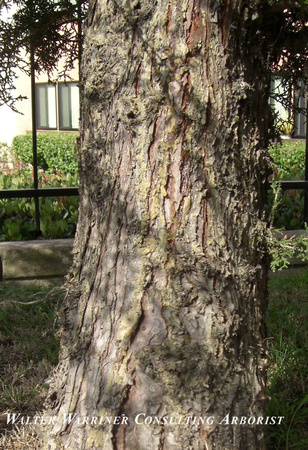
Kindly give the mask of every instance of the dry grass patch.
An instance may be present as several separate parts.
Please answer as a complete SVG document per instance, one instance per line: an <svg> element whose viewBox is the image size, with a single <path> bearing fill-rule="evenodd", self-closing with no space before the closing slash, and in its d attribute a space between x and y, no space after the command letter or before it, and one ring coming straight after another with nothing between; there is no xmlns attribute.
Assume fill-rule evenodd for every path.
<svg viewBox="0 0 308 450"><path fill-rule="evenodd" d="M35 433L34 429L29 426L19 426L7 423L7 414L18 414L33 416L42 410L48 387L45 380L49 377L58 361L59 342L56 336L56 325L55 312L57 304L62 294L62 289L46 287L35 284L28 286L17 285L12 283L0 285L0 449L41 449L39 439Z"/></svg>

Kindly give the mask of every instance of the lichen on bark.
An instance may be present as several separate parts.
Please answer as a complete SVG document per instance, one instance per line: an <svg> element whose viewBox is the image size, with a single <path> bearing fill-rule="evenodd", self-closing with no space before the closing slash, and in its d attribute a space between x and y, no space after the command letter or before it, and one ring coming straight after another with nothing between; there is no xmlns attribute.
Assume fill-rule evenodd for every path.
<svg viewBox="0 0 308 450"><path fill-rule="evenodd" d="M266 253L262 243L264 228L262 209L265 194L264 141L260 113L265 114L267 103L259 89L268 82L264 66L254 67L259 56L247 54L245 35L258 1L251 6L245 1L217 2L189 0L182 1L168 0L136 2L98 0L91 3L83 59L83 105L80 153L81 181L81 203L74 262L67 284L68 294L62 313L62 372L51 383L50 405L59 418L68 411L80 415L129 416L129 425L102 424L98 426L59 423L47 432L50 448L103 448L200 449L263 448L263 427L219 426L219 419L229 413L235 415L263 414L265 406L264 381L264 312L266 301ZM137 425L134 420L139 412L147 415L195 417L215 415L214 424L193 423L183 427L172 424Z"/></svg>

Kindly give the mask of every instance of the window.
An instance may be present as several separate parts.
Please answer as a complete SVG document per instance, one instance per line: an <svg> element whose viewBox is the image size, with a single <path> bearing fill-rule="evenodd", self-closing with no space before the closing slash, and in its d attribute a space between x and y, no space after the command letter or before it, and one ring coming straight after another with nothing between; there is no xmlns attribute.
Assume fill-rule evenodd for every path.
<svg viewBox="0 0 308 450"><path fill-rule="evenodd" d="M287 121L289 117L289 112L284 105L280 104L283 102L288 103L288 99L290 95L289 89L283 85L280 78L274 75L273 74L271 81L271 93L269 101L270 105L277 115L278 116L278 120L283 121Z"/></svg>
<svg viewBox="0 0 308 450"><path fill-rule="evenodd" d="M79 121L79 88L77 82L61 83L55 83L57 84L45 83L40 83L36 84L36 101L37 129L63 130L77 130Z"/></svg>
<svg viewBox="0 0 308 450"><path fill-rule="evenodd" d="M69 82L71 83L59 83L58 87L59 107L59 126L60 130L70 130L78 129L79 115L79 89L77 83Z"/></svg>
<svg viewBox="0 0 308 450"><path fill-rule="evenodd" d="M57 129L57 119L56 96L56 86L52 84L45 83L41 84L36 84L36 101L37 127L40 129Z"/></svg>
<svg viewBox="0 0 308 450"><path fill-rule="evenodd" d="M286 126L289 123L294 125L293 133L292 136L296 138L305 138L306 134L306 126L307 118L306 120L307 101L305 98L304 83L300 81L298 89L289 88L289 95L287 88L283 86L278 76L273 76L271 84L271 93L277 95L278 99L270 98L270 104L277 115L278 120L286 122ZM290 112L278 101L280 97L284 100L288 100L288 95L290 100ZM291 106L295 106L296 110L294 112Z"/></svg>
<svg viewBox="0 0 308 450"><path fill-rule="evenodd" d="M295 92L294 100L295 102L295 106L300 109L295 112L294 119L295 124L294 137L300 138L304 138L306 135L306 124L307 118L305 113L307 110L307 101L305 98L304 84L302 81L300 84L300 88L299 90Z"/></svg>

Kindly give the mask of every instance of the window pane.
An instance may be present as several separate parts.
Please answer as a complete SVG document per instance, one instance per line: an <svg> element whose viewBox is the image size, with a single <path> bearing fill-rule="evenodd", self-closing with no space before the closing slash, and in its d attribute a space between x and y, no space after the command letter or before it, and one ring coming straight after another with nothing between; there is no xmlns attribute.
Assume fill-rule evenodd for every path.
<svg viewBox="0 0 308 450"><path fill-rule="evenodd" d="M71 124L73 129L78 129L79 127L79 112L80 114L79 107L79 88L76 83L76 85L71 85L71 112L72 122Z"/></svg>
<svg viewBox="0 0 308 450"><path fill-rule="evenodd" d="M47 86L48 96L47 94L48 102L48 127L51 128L57 128L57 124L56 103L56 97L55 86L49 86L51 85Z"/></svg>
<svg viewBox="0 0 308 450"><path fill-rule="evenodd" d="M306 121L307 119L305 113L306 107L307 109L307 103L305 99L304 92L304 83L302 82L300 83L300 87L301 89L299 91L295 93L295 103L296 107L301 108L304 110L304 111L297 111L296 110L294 120L295 118L295 124L294 137L300 137L304 138L306 135Z"/></svg>
<svg viewBox="0 0 308 450"><path fill-rule="evenodd" d="M279 96L285 100L286 101L287 101L289 94L285 86L283 86L280 78L276 76L273 76L271 80L271 93ZM280 120L284 121L288 120L289 116L289 112L288 111L278 100L271 97L270 98L270 104L274 110L277 114Z"/></svg>
<svg viewBox="0 0 308 450"><path fill-rule="evenodd" d="M46 90L45 85L37 85L36 94L37 92L36 104L37 102L37 127L40 128L47 128L48 124L47 105Z"/></svg>
<svg viewBox="0 0 308 450"><path fill-rule="evenodd" d="M65 84L59 84L59 102L60 124L60 129L67 129L71 128L70 108L69 95L69 85Z"/></svg>
<svg viewBox="0 0 308 450"><path fill-rule="evenodd" d="M37 119L37 127L43 129L56 128L57 124L56 111L56 93L55 86L47 84L36 84L36 103L37 109L36 113Z"/></svg>
<svg viewBox="0 0 308 450"><path fill-rule="evenodd" d="M78 129L79 115L79 89L77 83L59 83L59 105L60 125L60 129Z"/></svg>

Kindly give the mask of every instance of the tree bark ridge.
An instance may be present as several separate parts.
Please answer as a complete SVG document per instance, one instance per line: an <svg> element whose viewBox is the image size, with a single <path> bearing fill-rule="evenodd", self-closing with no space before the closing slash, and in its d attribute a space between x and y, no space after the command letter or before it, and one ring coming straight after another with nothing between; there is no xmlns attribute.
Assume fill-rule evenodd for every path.
<svg viewBox="0 0 308 450"><path fill-rule="evenodd" d="M99 0L87 29L83 61L83 106L80 154L81 180L81 203L74 262L67 285L67 296L61 316L63 320L61 366L51 385L51 406L60 419L49 433L48 448L119 449L264 449L262 426L218 425L225 416L264 415L265 399L264 321L266 274L262 205L265 193L264 144L260 115L268 108L261 89L266 89L266 74L255 63L260 55L251 55L244 44L254 11L260 2L233 1L223 2L188 0L179 2L172 0L132 2ZM76 419L69 424L60 420L67 412L81 417L120 417L119 423L80 424ZM153 417L152 424L136 424L136 418ZM167 422L171 416L184 418L181 425ZM200 420L186 419L214 416L213 424Z"/></svg>

